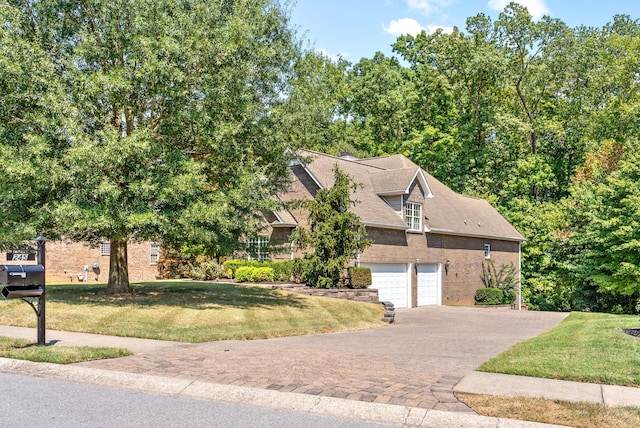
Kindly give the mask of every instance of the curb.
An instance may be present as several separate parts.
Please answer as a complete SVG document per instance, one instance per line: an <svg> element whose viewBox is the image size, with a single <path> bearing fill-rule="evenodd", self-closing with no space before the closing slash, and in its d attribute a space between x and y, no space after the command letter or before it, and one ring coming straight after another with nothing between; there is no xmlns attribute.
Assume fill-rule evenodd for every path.
<svg viewBox="0 0 640 428"><path fill-rule="evenodd" d="M371 403L327 397L227 385L221 385L184 379L169 378L127 373L82 367L33 362L0 358L0 372L10 374L52 379L69 382L148 393L167 395L185 398L240 404L364 422L409 427L467 427L471 426L481 428L538 428L559 426L507 419L494 418L463 413L449 412L404 406Z"/></svg>

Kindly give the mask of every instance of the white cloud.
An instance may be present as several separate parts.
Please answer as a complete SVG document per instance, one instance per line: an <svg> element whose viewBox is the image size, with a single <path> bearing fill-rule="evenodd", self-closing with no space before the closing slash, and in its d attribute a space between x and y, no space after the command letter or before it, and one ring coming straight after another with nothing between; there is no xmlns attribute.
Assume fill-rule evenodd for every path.
<svg viewBox="0 0 640 428"><path fill-rule="evenodd" d="M544 16L549 14L549 10L544 0L488 0L488 8L502 12L506 6L512 1L526 7L534 20L538 20Z"/></svg>
<svg viewBox="0 0 640 428"><path fill-rule="evenodd" d="M454 33L453 32L453 27L444 26L440 25L428 25L426 29L427 33L431 34L435 33L438 29L441 29L443 33L450 34Z"/></svg>
<svg viewBox="0 0 640 428"><path fill-rule="evenodd" d="M420 11L427 16L431 15L436 12L442 12L441 8L448 6L452 0L406 0L407 4L410 9L415 9Z"/></svg>
<svg viewBox="0 0 640 428"><path fill-rule="evenodd" d="M395 36L398 36L408 34L414 36L425 30L417 21L411 18L404 18L397 20L392 20L387 27L383 26L384 31Z"/></svg>

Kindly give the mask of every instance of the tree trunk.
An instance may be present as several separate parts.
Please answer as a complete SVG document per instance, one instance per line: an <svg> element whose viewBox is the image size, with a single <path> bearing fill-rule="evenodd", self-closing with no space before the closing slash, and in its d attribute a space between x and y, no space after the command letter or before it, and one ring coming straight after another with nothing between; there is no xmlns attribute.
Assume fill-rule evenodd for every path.
<svg viewBox="0 0 640 428"><path fill-rule="evenodd" d="M110 241L110 261L109 278L107 290L108 294L128 293L132 292L129 281L128 272L127 239L125 238L112 238Z"/></svg>

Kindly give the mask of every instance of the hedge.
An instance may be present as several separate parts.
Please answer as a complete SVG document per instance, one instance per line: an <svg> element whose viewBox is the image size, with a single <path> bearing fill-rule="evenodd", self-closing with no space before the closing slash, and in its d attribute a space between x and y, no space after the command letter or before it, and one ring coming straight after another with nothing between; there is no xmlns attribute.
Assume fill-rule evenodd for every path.
<svg viewBox="0 0 640 428"><path fill-rule="evenodd" d="M366 267L352 267L348 268L350 280L350 287L355 289L360 288L366 288L372 284L372 278L371 269Z"/></svg>
<svg viewBox="0 0 640 428"><path fill-rule="evenodd" d="M504 293L502 289L498 288L490 287L480 288L476 290L475 301L477 305L498 305L503 304L504 300Z"/></svg>

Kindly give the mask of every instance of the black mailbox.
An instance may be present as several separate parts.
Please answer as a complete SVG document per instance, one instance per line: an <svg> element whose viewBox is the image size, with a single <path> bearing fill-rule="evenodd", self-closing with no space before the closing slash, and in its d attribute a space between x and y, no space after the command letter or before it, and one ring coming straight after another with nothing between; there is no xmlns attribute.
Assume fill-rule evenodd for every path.
<svg viewBox="0 0 640 428"><path fill-rule="evenodd" d="M2 289L1 293L3 297L7 299L14 298L38 297L43 294L44 286L44 266L40 265L0 265L0 285Z"/></svg>

